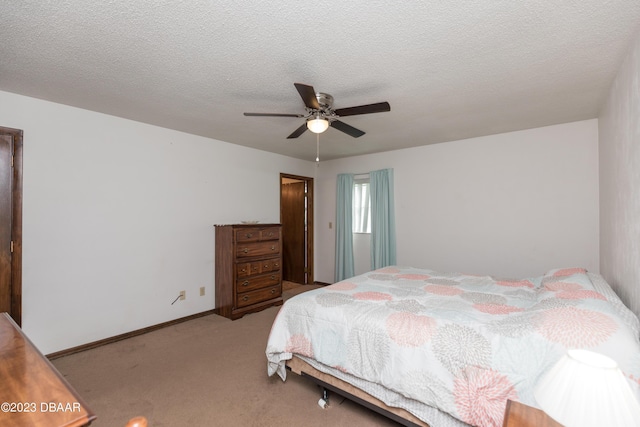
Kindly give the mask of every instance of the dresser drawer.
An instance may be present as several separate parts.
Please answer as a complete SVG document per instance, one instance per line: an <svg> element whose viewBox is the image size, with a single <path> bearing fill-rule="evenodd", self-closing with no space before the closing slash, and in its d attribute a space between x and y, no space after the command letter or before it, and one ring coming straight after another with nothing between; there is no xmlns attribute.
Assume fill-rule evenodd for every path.
<svg viewBox="0 0 640 427"><path fill-rule="evenodd" d="M255 261L253 262L236 264L236 277L241 278L250 276L260 274L263 263L263 261Z"/></svg>
<svg viewBox="0 0 640 427"><path fill-rule="evenodd" d="M279 257L264 260L238 264L236 266L236 276L238 279L255 275L267 272L276 271L280 270L281 261Z"/></svg>
<svg viewBox="0 0 640 427"><path fill-rule="evenodd" d="M260 262L260 270L262 273L274 271L279 271L280 269L281 261L280 263L280 258L275 258L273 259L267 259Z"/></svg>
<svg viewBox="0 0 640 427"><path fill-rule="evenodd" d="M280 231L281 231L280 227L272 227L274 228L270 228L262 229L260 232L260 239L261 241L272 240L279 240L280 238Z"/></svg>
<svg viewBox="0 0 640 427"><path fill-rule="evenodd" d="M266 241L264 242L256 242L238 243L236 246L236 258L246 258L250 257L263 256L276 255L280 253L280 241Z"/></svg>
<svg viewBox="0 0 640 427"><path fill-rule="evenodd" d="M253 277L249 277L237 280L236 285L236 289L237 293L240 293L261 288L281 283L280 282L280 272L276 272Z"/></svg>
<svg viewBox="0 0 640 427"><path fill-rule="evenodd" d="M235 230L235 242L252 242L272 240L280 240L280 227L271 227L261 228L258 227L254 228L244 228Z"/></svg>
<svg viewBox="0 0 640 427"><path fill-rule="evenodd" d="M243 264L236 264L236 276L237 278L241 278L246 277L252 274L251 270L252 266L252 264L254 264L255 267L259 268L259 264L255 263L242 263Z"/></svg>
<svg viewBox="0 0 640 427"><path fill-rule="evenodd" d="M235 230L235 242L252 242L260 240L261 230L260 228L243 228Z"/></svg>
<svg viewBox="0 0 640 427"><path fill-rule="evenodd" d="M274 286L247 292L242 294L238 294L237 299L237 308L243 307L276 298L281 295L281 285L279 284Z"/></svg>

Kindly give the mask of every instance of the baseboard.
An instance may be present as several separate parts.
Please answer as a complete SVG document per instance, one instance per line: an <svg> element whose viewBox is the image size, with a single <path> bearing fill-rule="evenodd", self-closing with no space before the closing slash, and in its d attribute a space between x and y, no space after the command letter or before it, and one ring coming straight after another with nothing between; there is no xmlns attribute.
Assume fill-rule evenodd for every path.
<svg viewBox="0 0 640 427"><path fill-rule="evenodd" d="M216 310L209 310L207 311L180 318L154 325L101 340L95 341L75 347L56 352L46 355L47 359L51 360L83 351L91 349L143 334L194 319L208 315L216 314Z"/></svg>
<svg viewBox="0 0 640 427"><path fill-rule="evenodd" d="M219 308L215 309L206 311L155 325L107 338L49 354L45 356L50 360L51 360L102 346L108 344L143 334L184 322L208 315L214 314L219 315ZM314 285L329 286L329 283L314 281Z"/></svg>

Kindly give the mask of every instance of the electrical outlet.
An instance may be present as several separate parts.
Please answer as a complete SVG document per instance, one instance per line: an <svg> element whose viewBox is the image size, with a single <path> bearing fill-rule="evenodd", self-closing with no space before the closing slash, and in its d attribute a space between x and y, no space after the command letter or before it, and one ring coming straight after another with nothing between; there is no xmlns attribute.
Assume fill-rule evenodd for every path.
<svg viewBox="0 0 640 427"><path fill-rule="evenodd" d="M180 291L180 300L185 300L186 298L186 292L183 290L184 291Z"/></svg>
<svg viewBox="0 0 640 427"><path fill-rule="evenodd" d="M204 296L205 294L205 287L200 287L200 296Z"/></svg>

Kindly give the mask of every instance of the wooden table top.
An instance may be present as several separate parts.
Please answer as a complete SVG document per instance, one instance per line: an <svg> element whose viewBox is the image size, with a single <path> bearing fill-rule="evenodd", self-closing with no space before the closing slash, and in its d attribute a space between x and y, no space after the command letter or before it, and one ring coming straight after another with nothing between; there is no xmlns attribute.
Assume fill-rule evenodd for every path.
<svg viewBox="0 0 640 427"><path fill-rule="evenodd" d="M96 417L79 396L50 362L39 351L24 334L7 313L0 313L0 425L9 425L17 427L27 426L34 427L44 426L51 427L57 426L76 427L90 424Z"/></svg>
<svg viewBox="0 0 640 427"><path fill-rule="evenodd" d="M541 410L515 401L508 400L504 420L503 427L564 427L558 423Z"/></svg>

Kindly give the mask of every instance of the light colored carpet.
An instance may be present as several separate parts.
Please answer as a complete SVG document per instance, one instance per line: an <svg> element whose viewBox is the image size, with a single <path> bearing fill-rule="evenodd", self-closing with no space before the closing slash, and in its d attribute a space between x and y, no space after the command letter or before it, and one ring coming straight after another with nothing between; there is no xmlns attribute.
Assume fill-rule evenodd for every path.
<svg viewBox="0 0 640 427"><path fill-rule="evenodd" d="M284 383L277 377L267 377L265 349L270 327L280 307L273 307L234 321L215 315L210 315L97 348L53 360L54 364L98 416L92 427L124 427L130 418L141 415L148 419L149 427L212 426L397 426L398 424L339 396L333 395L330 408L323 411L317 404L322 391L309 380L290 373ZM318 287L318 285L294 286L285 292L285 298Z"/></svg>
<svg viewBox="0 0 640 427"><path fill-rule="evenodd" d="M294 282L287 281L283 281L282 284L283 292L284 292L299 288L299 287L303 286L305 286Z"/></svg>

